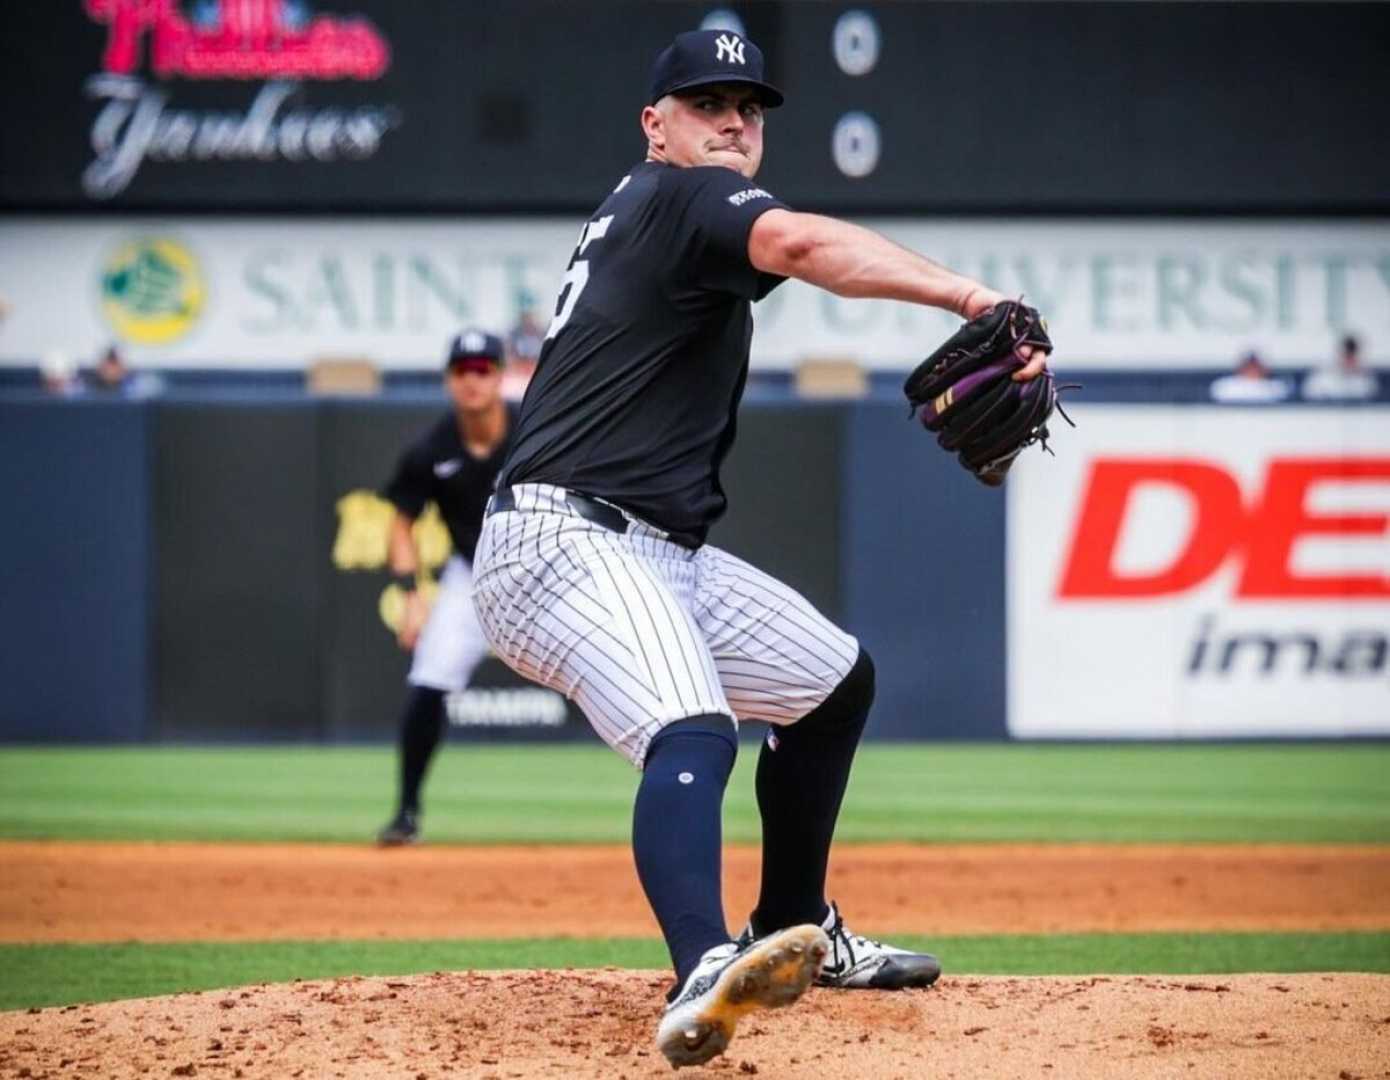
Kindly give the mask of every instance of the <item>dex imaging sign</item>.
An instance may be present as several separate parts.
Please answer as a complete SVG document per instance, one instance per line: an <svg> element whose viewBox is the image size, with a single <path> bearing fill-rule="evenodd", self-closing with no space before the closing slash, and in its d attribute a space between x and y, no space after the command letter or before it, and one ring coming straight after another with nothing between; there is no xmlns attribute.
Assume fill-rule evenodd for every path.
<svg viewBox="0 0 1390 1080"><path fill-rule="evenodd" d="M1009 555L1010 731L1019 736L1124 737L1369 734L1390 732L1390 415L1384 410L1283 410L1263 412L1157 408L1078 409L1080 428L1057 462L1036 462L1010 478Z"/></svg>

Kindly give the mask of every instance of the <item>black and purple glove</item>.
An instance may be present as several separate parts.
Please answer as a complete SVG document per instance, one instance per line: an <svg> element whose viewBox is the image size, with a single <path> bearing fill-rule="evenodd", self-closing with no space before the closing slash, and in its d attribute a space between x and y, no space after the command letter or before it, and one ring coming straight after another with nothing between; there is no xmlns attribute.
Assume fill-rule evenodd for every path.
<svg viewBox="0 0 1390 1080"><path fill-rule="evenodd" d="M1018 351L1024 345L1051 353L1053 347L1040 313L1019 301L1003 301L967 322L908 376L903 389L915 413L944 449L957 455L962 465L988 486L1001 485L1016 455L1038 441L1047 449L1047 422L1058 405L1059 387L1048 367L1031 381L1017 382L1010 377L1027 363Z"/></svg>

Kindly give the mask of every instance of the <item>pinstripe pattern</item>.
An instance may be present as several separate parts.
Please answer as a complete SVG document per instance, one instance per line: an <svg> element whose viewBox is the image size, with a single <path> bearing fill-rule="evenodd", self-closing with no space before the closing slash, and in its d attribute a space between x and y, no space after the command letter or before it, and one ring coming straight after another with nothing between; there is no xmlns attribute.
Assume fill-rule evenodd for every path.
<svg viewBox="0 0 1390 1080"><path fill-rule="evenodd" d="M859 650L856 640L833 625L794 590L724 551L707 545L694 552L666 540L662 531L631 519L628 533L617 534L573 513L561 488L527 483L513 488L518 510L487 517L474 561L475 603L483 631L495 652L520 674L575 699L601 737L640 768L650 741L665 724L696 714L721 713L736 718L792 723L818 705L851 669Z"/></svg>

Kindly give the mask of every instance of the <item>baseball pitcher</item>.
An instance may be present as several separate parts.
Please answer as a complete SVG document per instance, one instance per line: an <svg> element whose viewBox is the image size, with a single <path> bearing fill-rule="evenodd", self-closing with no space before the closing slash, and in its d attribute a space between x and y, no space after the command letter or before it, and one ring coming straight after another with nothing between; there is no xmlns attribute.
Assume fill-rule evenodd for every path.
<svg viewBox="0 0 1390 1080"><path fill-rule="evenodd" d="M852 224L792 210L754 180L763 154L764 115L784 98L764 77L762 53L751 40L728 31L683 32L657 57L641 122L647 157L626 172L581 229L484 526L474 564L477 611L489 644L514 670L575 700L603 739L643 771L635 803L632 841L638 875L670 949L676 979L656 1034L660 1050L675 1067L702 1063L723 1051L743 1013L794 1002L813 981L836 988L928 987L941 971L936 959L871 940L850 931L824 893L828 853L852 762L874 695L874 664L855 637L830 622L791 587L704 541L726 507L719 468L733 441L753 330L750 306L790 276L848 297L878 297L945 308L970 319L1004 302L1003 296ZM736 940L729 935L720 896L721 801L737 749L736 724L747 719L770 724L755 774L763 834L762 891L747 926ZM1024 383L1043 373L1047 351L1015 339L1008 382Z"/></svg>

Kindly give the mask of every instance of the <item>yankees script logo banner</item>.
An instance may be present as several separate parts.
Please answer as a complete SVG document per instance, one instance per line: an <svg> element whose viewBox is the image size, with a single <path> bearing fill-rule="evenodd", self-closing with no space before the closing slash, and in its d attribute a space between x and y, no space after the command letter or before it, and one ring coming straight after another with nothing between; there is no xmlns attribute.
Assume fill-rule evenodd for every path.
<svg viewBox="0 0 1390 1080"><path fill-rule="evenodd" d="M1344 736L1390 733L1390 409L1244 409L1094 406L1077 410L1078 431L1059 456L1010 478L1008 542L1009 729L1024 737Z"/></svg>
<svg viewBox="0 0 1390 1080"><path fill-rule="evenodd" d="M201 0L184 10L176 0L84 0L88 17L107 28L100 72L86 81L86 94L100 104L90 134L95 157L82 176L84 190L93 198L107 200L125 191L147 161L170 165L206 161L235 161L331 164L357 161L375 156L387 132L400 124L399 110L386 105L322 106L310 103L302 85L309 82L378 80L389 70L391 53L385 38L366 18L312 15L302 0ZM256 86L245 106L234 110L180 107L175 100L179 81L232 81Z"/></svg>

